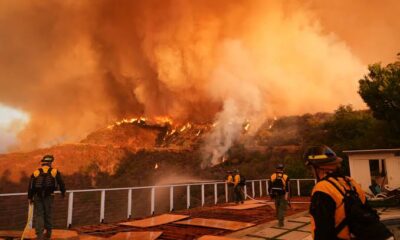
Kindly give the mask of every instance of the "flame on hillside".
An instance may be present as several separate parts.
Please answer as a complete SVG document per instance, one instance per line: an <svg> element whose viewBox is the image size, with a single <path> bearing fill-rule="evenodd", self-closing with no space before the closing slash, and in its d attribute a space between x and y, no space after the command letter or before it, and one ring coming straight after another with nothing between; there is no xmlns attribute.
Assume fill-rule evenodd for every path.
<svg viewBox="0 0 400 240"><path fill-rule="evenodd" d="M170 117L164 116L155 117L152 119L151 120L148 118L141 116L142 117L137 117L131 118L129 119L125 118L107 126L108 129L112 129L116 126L119 126L123 124L141 124L145 125L148 121L149 124L160 125L160 126L168 124L168 125L172 125L173 123L172 119Z"/></svg>
<svg viewBox="0 0 400 240"><path fill-rule="evenodd" d="M139 117L125 118L114 122L114 123L107 126L105 135L100 136L101 134L96 137L95 134L91 136L89 142L108 144L106 139L112 140L113 145L118 146L118 144L123 144L120 146L127 146L138 149L143 148L148 148L150 143L153 142L145 135L151 136L142 131L132 129L147 129L152 132L152 136L154 137L154 147L181 149L194 149L201 144L207 144L206 139L218 126L225 125L229 126L238 125L243 136L250 136L251 122L247 119L239 123L230 119L225 121L220 120L212 123L204 123L202 124L190 122L180 123L169 117L165 116L161 116L152 118L141 116ZM221 154L217 151L212 154L216 156ZM142 145L143 141L140 139L145 139L146 144ZM113 133L114 129L118 132Z"/></svg>

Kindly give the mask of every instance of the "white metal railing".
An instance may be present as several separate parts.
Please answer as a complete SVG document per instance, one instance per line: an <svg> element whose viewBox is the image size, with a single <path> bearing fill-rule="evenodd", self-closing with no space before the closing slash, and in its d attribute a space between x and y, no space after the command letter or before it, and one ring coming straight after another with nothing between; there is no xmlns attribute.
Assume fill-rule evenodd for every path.
<svg viewBox="0 0 400 240"><path fill-rule="evenodd" d="M189 209L191 201L191 186L201 186L201 206L204 206L205 202L205 185L214 185L213 192L214 190L214 204L218 204L218 185L224 185L225 202L228 202L229 197L228 194L228 187L226 182L222 181L213 181L209 182L201 182L181 184L150 186L119 188L92 189L74 190L67 190L68 196L67 225L69 229L72 225L73 221L74 193L99 192L101 193L100 204L100 213L99 219L100 223L104 223L105 209L105 201L107 192L124 190L128 191L127 207L127 211L126 215L128 219L132 217L132 191L142 189L151 189L150 204L150 215L153 215L155 211L155 193L157 188L169 188L169 195L170 203L169 210L174 212L174 188L179 187L186 187L187 198L186 199L186 208ZM265 182L265 195L269 196L268 185L269 179L260 179L256 180L247 180L243 190L246 197L247 195L248 185L251 184L251 188L252 198L256 197L255 184L257 181L259 185L259 197L263 197L263 182ZM296 182L297 196L301 196L301 181L311 181L316 183L316 179L290 179L291 183ZM2 193L0 197L22 196L27 195L27 193ZM1 215L1 208L0 213Z"/></svg>

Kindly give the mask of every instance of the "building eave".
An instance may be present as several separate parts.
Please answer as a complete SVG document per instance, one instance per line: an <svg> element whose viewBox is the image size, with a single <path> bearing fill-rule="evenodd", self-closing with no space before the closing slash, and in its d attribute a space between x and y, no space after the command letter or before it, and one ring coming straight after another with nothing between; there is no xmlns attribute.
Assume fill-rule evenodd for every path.
<svg viewBox="0 0 400 240"><path fill-rule="evenodd" d="M392 149L377 149L359 150L346 150L342 152L346 154L348 155L357 154L365 154L382 153L400 153L400 148L394 148Z"/></svg>

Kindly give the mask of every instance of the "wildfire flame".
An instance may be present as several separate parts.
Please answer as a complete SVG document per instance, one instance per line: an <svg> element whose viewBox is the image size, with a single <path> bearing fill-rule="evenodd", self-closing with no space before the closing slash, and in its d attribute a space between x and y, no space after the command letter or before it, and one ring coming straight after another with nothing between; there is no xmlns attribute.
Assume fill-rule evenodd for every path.
<svg viewBox="0 0 400 240"><path fill-rule="evenodd" d="M250 123L248 122L246 122L244 126L245 127L243 127L246 132L248 131L250 127Z"/></svg>
<svg viewBox="0 0 400 240"><path fill-rule="evenodd" d="M222 162L225 162L227 159L224 155L222 158Z"/></svg>
<svg viewBox="0 0 400 240"><path fill-rule="evenodd" d="M157 116L159 117L155 117L154 120L158 123L168 124L172 125L173 124L173 120L168 116Z"/></svg>
<svg viewBox="0 0 400 240"><path fill-rule="evenodd" d="M181 132L185 131L187 127L185 126L187 125L183 126L180 130L180 132Z"/></svg>
<svg viewBox="0 0 400 240"><path fill-rule="evenodd" d="M274 115L273 120L269 126L268 129L272 129L272 128L274 125L274 123L277 119L276 115L275 117Z"/></svg>
<svg viewBox="0 0 400 240"><path fill-rule="evenodd" d="M112 129L116 126L119 126L123 124L132 124L136 123L139 124L143 124L147 122L149 120L145 117L141 116L142 117L136 117L128 119L129 118L125 118L107 126L107 128L111 130ZM172 125L173 124L173 120L170 117L166 116L157 116L159 117L155 117L149 122L155 122L153 123L161 125L164 124L168 124Z"/></svg>
<svg viewBox="0 0 400 240"><path fill-rule="evenodd" d="M173 135L176 131L176 129L174 129L167 135Z"/></svg>
<svg viewBox="0 0 400 240"><path fill-rule="evenodd" d="M180 130L180 132L182 132L186 130L187 129L191 129L192 125L189 123L187 123L187 124L183 126Z"/></svg>

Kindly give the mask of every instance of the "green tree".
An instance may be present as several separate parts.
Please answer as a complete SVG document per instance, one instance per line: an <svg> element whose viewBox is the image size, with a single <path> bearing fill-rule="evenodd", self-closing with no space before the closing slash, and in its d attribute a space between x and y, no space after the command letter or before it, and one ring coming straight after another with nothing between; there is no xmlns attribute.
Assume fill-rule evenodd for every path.
<svg viewBox="0 0 400 240"><path fill-rule="evenodd" d="M375 118L387 121L392 126L394 131L400 132L400 60L395 62L390 64L383 68L380 63L374 64L369 66L369 74L359 81L359 91L357 91L372 111ZM400 52L398 55L400 59Z"/></svg>

